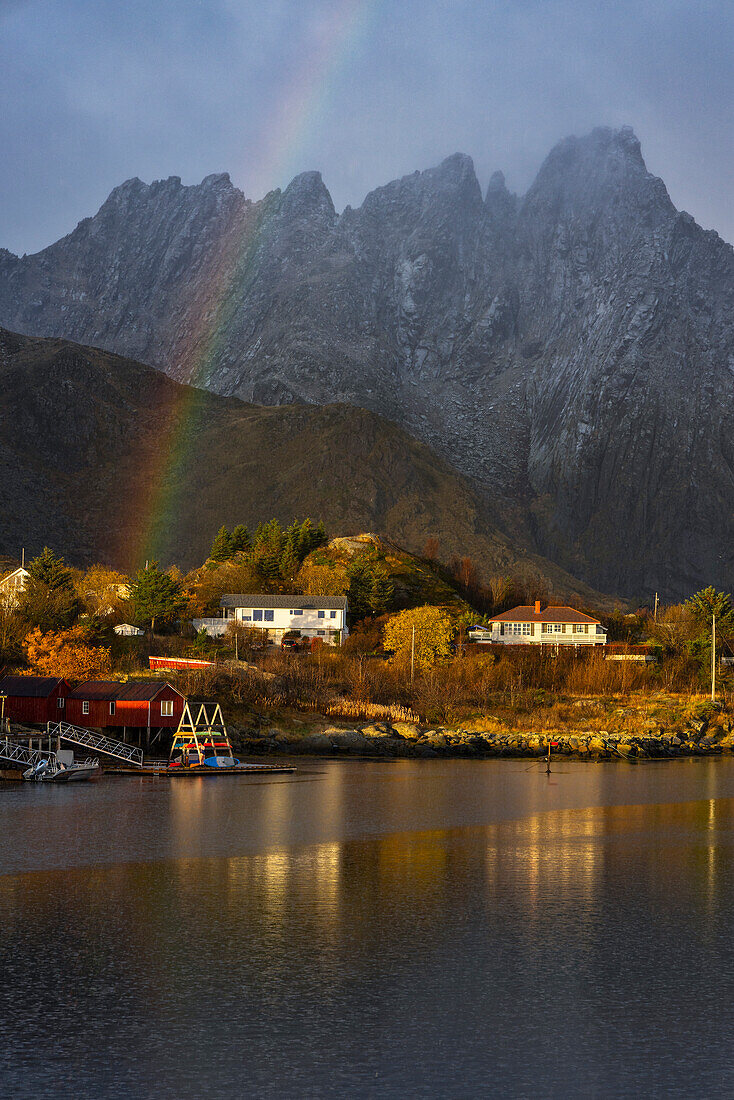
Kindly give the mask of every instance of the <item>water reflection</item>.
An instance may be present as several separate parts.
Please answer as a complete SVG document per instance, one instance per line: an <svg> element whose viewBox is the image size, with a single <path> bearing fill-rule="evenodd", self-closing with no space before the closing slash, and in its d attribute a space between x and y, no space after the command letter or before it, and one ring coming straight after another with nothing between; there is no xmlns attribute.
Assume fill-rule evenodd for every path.
<svg viewBox="0 0 734 1100"><path fill-rule="evenodd" d="M181 1096L452 1095L499 1095L654 1095L673 1030L684 1017L688 1041L666 1080L664 1095L717 1094L734 1082L718 1004L726 1001L733 976L727 946L734 891L731 868L734 799L709 797L684 802L565 808L490 825L397 832L270 848L264 851L29 872L0 877L0 949L5 970L0 995L0 1034L9 1095L57 1095L100 1096ZM212 785L191 782L170 790L170 833L195 852L212 808ZM277 824L292 815L293 791L272 784L252 796ZM348 778L331 778L319 827L330 827L349 807ZM619 1048L644 1045L647 1064L619 1058ZM54 1035L57 1057L48 1062L38 1038ZM381 795L385 807L403 785L398 772L392 788ZM236 834L240 819L232 806L228 822Z"/></svg>

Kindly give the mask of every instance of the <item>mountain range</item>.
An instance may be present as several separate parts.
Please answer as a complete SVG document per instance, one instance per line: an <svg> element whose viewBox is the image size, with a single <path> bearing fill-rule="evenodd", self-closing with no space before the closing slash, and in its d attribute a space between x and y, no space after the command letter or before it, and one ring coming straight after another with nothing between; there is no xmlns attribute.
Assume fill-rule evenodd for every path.
<svg viewBox="0 0 734 1100"><path fill-rule="evenodd" d="M514 196L496 172L483 196L470 157L460 154L373 191L358 208L337 213L319 173L304 173L284 189L252 203L222 174L186 188L177 177L147 185L136 178L115 189L94 217L83 220L71 234L32 257L0 251L0 324L23 334L67 338L155 366L172 378L251 405L277 407L303 425L323 414L339 422L347 453L363 450L353 419L398 431L408 454L416 439L470 500L479 522L515 554L539 554L589 585L624 596L681 598L706 582L729 588L734 562L734 448L729 430L734 393L734 249L674 207L661 180L648 173L635 135L627 127L564 140L552 150L525 196ZM437 533L455 542L454 515L436 505ZM306 472L291 468L280 473L307 491Z"/></svg>
<svg viewBox="0 0 734 1100"><path fill-rule="evenodd" d="M547 578L554 592L598 603L598 594L540 557L520 553L488 519L480 498L465 478L393 423L370 411L342 405L261 407L177 383L151 367L96 349L57 339L30 338L0 329L0 552L19 554L21 537L30 556L48 544L79 566L98 560L131 571L148 556L189 569L205 560L218 526L244 522L253 529L264 518L276 517L284 524L307 515L323 518L330 533L352 535L366 530L389 531L410 550L420 553L427 539L445 527L439 550L443 559L470 554L486 575L516 573Z"/></svg>

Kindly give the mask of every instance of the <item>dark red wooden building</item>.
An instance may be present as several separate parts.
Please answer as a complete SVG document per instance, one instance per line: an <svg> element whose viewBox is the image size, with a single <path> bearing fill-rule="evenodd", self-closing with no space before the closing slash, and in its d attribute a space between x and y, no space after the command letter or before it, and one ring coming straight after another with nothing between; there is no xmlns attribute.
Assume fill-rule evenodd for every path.
<svg viewBox="0 0 734 1100"><path fill-rule="evenodd" d="M167 682L155 681L122 682L89 680L81 684L68 694L64 720L77 726L99 728L136 729L149 729L177 728L183 711L185 698Z"/></svg>
<svg viewBox="0 0 734 1100"><path fill-rule="evenodd" d="M27 676L5 676L0 679L0 695L5 695L4 710L5 718L17 722L44 725L49 721L57 721L65 718L66 701L71 689L66 680L55 677Z"/></svg>

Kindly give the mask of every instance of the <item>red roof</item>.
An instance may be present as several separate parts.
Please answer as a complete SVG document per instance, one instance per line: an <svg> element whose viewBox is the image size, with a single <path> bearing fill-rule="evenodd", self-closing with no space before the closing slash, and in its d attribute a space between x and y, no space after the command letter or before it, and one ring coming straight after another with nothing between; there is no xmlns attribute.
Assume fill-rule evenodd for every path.
<svg viewBox="0 0 734 1100"><path fill-rule="evenodd" d="M117 700L147 701L155 698L166 687L170 688L175 691L167 682L155 681L130 682L124 683L116 681L88 681L79 685L69 694L71 699L112 701Z"/></svg>
<svg viewBox="0 0 734 1100"><path fill-rule="evenodd" d="M534 605L520 605L492 618L490 622L519 622L562 623L599 624L598 620L568 606L547 607L544 611L536 612Z"/></svg>

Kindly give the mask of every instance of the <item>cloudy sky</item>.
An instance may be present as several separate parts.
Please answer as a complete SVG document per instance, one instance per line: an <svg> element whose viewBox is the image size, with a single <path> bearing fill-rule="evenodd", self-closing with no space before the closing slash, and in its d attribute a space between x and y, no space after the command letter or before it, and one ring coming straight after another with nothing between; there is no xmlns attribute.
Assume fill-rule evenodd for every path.
<svg viewBox="0 0 734 1100"><path fill-rule="evenodd" d="M565 135L584 133L597 124L634 126L650 171L664 178L674 203L734 242L734 63L734 4L729 0L409 0L63 0L0 0L0 245L19 253L35 251L72 229L79 219L95 212L113 186L136 174L145 181L177 174L189 184L212 172L225 171L253 199L305 170L320 169L338 207L359 204L369 189L461 150L472 155L483 187L493 169L503 168L510 188L524 192L551 146Z"/></svg>

